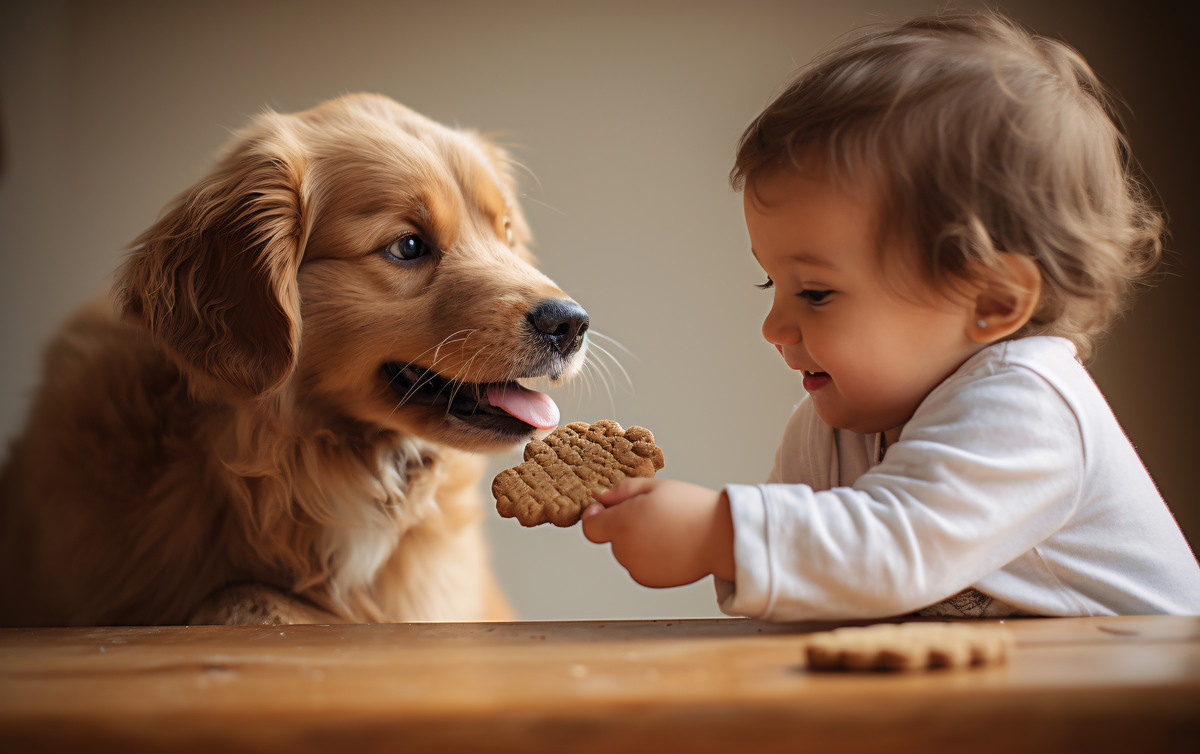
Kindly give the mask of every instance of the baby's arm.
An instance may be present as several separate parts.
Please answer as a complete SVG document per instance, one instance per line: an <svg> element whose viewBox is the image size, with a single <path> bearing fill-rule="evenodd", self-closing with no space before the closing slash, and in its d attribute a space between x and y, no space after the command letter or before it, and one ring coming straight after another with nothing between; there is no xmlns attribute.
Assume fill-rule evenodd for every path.
<svg viewBox="0 0 1200 754"><path fill-rule="evenodd" d="M990 576L1029 552L1061 528L1075 512L1085 471L1079 419L1057 389L1029 369L1006 369L975 375L967 385L949 384L930 395L882 462L854 480L852 486L810 487L802 465L786 468L776 484L726 486L735 528L736 579L716 585L722 609L728 613L777 620L872 618L911 612L944 599L987 578L1011 580L1012 576ZM1055 576L1034 556L1026 565L1038 572L1021 578L1047 583L1045 598L1060 601L1052 615L1080 610L1073 597L1054 585ZM789 457L798 457L809 434L789 424ZM838 437L841 447L863 435Z"/></svg>
<svg viewBox="0 0 1200 754"><path fill-rule="evenodd" d="M724 493L683 482L663 479L630 479L597 497L597 502L584 511L582 521L584 535L594 543L611 543L613 555L637 583L650 587L668 587L689 584L711 574L732 581L735 571L733 548L733 527L728 500Z"/></svg>

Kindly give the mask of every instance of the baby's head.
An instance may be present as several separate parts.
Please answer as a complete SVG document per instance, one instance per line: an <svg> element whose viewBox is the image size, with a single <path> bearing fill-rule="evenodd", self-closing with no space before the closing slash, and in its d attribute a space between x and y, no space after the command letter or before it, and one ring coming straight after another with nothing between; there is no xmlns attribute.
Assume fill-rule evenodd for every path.
<svg viewBox="0 0 1200 754"><path fill-rule="evenodd" d="M1163 228L1100 82L1081 56L1063 43L1033 35L993 13L929 16L869 32L821 54L744 132L730 181L752 195L757 181L783 170L822 175L846 186L871 186L880 238L909 236L915 259L881 259L883 266L901 262L939 290L954 291L1006 268L1005 255L1022 254L1037 263L1041 290L1030 318L1015 335L1058 335L1071 339L1086 359L1097 339L1125 306L1133 288L1159 261Z"/></svg>

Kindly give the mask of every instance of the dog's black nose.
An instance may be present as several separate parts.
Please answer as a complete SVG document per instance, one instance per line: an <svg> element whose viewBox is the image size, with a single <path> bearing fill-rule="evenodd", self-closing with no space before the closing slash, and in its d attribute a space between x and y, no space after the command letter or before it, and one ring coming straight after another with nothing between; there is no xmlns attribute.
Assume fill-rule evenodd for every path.
<svg viewBox="0 0 1200 754"><path fill-rule="evenodd" d="M568 355L578 348L583 336L589 325L589 317L586 311L574 301L569 299L549 299L541 302L527 315L536 335L550 343L564 356Z"/></svg>

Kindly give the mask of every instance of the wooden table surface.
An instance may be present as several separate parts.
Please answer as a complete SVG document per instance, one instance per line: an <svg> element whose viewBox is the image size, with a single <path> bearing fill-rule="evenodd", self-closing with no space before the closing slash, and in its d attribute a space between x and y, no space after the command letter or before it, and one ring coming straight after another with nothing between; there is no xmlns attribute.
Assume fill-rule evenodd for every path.
<svg viewBox="0 0 1200 754"><path fill-rule="evenodd" d="M1018 644L1007 665L920 673L818 673L805 670L800 653L802 634L829 624L774 625L745 620L705 620L328 626L0 629L0 751L276 751L683 752L913 750L935 747L968 751L1200 751L1200 617L1156 617L1008 620Z"/></svg>

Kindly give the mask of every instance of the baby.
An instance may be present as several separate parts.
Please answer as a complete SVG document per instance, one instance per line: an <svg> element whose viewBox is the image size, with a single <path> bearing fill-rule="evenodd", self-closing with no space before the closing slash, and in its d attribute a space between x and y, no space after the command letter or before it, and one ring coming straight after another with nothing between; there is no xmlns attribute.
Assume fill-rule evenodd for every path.
<svg viewBox="0 0 1200 754"><path fill-rule="evenodd" d="M592 542L610 543L615 557L641 585L667 588L715 575L720 606L726 613L778 620L871 618L908 614L968 616L1200 613L1200 568L1150 476L1081 362L1161 255L1162 220L1149 201L1099 81L1079 54L1062 43L1032 35L996 14L932 16L873 31L819 56L743 134L731 180L743 192L746 227L773 301L761 332L802 379L808 395L791 416L766 485L726 485L721 492L665 479L635 479L603 494L583 514L584 533Z"/></svg>

